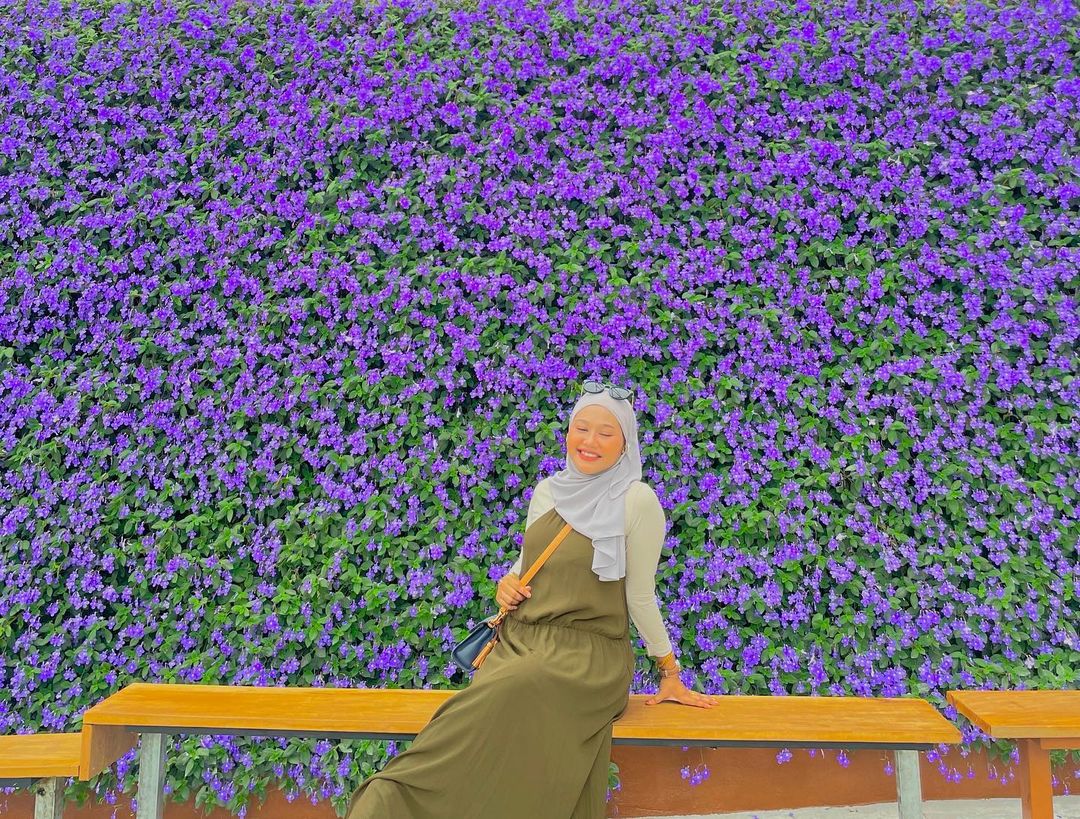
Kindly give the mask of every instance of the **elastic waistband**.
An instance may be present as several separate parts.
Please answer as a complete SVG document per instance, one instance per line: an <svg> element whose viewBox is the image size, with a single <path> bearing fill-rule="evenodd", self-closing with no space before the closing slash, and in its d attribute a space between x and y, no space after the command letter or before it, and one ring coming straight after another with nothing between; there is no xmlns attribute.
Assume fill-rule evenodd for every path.
<svg viewBox="0 0 1080 819"><path fill-rule="evenodd" d="M589 635L604 640L615 642L629 642L630 637L629 633L618 637L612 637L589 630L561 624L547 621L530 621L517 618L505 617L503 623L511 622L523 625L545 627L553 627L580 634Z"/></svg>

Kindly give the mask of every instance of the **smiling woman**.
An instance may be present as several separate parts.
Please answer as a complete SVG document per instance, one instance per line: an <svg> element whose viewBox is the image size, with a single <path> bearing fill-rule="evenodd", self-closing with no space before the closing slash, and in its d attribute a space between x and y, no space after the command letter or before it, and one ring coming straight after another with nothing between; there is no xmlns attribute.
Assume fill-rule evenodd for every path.
<svg viewBox="0 0 1080 819"><path fill-rule="evenodd" d="M465 688L443 703L408 749L362 783L352 798L347 819L470 817L474 819L562 819L600 819L604 817L613 723L627 707L635 663L629 628L631 617L649 641L649 649L663 669L660 690L647 704L668 700L709 708L714 699L683 686L655 600L655 577L666 521L655 492L642 481L636 419L627 392L590 382L575 406L567 427L566 468L540 481L531 497L520 559L531 566L568 523L572 528L523 592L519 574L512 571L500 581L495 601L509 609L494 646Z"/></svg>

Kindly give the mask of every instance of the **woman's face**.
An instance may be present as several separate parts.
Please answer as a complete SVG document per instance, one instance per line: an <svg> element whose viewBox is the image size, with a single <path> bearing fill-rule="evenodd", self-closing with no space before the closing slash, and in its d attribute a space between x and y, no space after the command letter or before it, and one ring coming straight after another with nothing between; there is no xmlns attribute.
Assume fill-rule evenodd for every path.
<svg viewBox="0 0 1080 819"><path fill-rule="evenodd" d="M567 448L570 459L584 474L595 474L602 472L616 464L622 455L625 439L617 418L607 409L598 405L589 405L580 410L570 424L567 435Z"/></svg>

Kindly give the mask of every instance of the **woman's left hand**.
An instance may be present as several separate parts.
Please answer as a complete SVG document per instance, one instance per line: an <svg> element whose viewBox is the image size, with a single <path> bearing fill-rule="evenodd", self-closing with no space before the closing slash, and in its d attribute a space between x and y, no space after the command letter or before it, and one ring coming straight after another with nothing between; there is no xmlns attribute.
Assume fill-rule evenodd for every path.
<svg viewBox="0 0 1080 819"><path fill-rule="evenodd" d="M652 705L668 700L673 700L680 703L706 708L711 708L720 697L712 695L702 694L688 689L676 675L671 677L661 678L658 692L646 701L646 705Z"/></svg>

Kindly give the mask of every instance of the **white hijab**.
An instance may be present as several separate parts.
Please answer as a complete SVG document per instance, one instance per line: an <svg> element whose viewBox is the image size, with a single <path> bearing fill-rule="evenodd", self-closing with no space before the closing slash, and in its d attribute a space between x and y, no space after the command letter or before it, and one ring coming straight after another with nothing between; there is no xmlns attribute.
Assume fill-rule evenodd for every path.
<svg viewBox="0 0 1080 819"><path fill-rule="evenodd" d="M597 404L609 410L617 418L626 442L623 454L614 465L597 474L587 474L578 469L566 451L566 468L551 476L550 485L557 512L575 529L591 539L594 547L592 569L602 581L616 581L625 576L626 559L625 496L633 482L641 480L642 473L636 416L629 400L611 398L606 389L601 393L585 393L576 403L570 416L570 425L581 408Z"/></svg>

